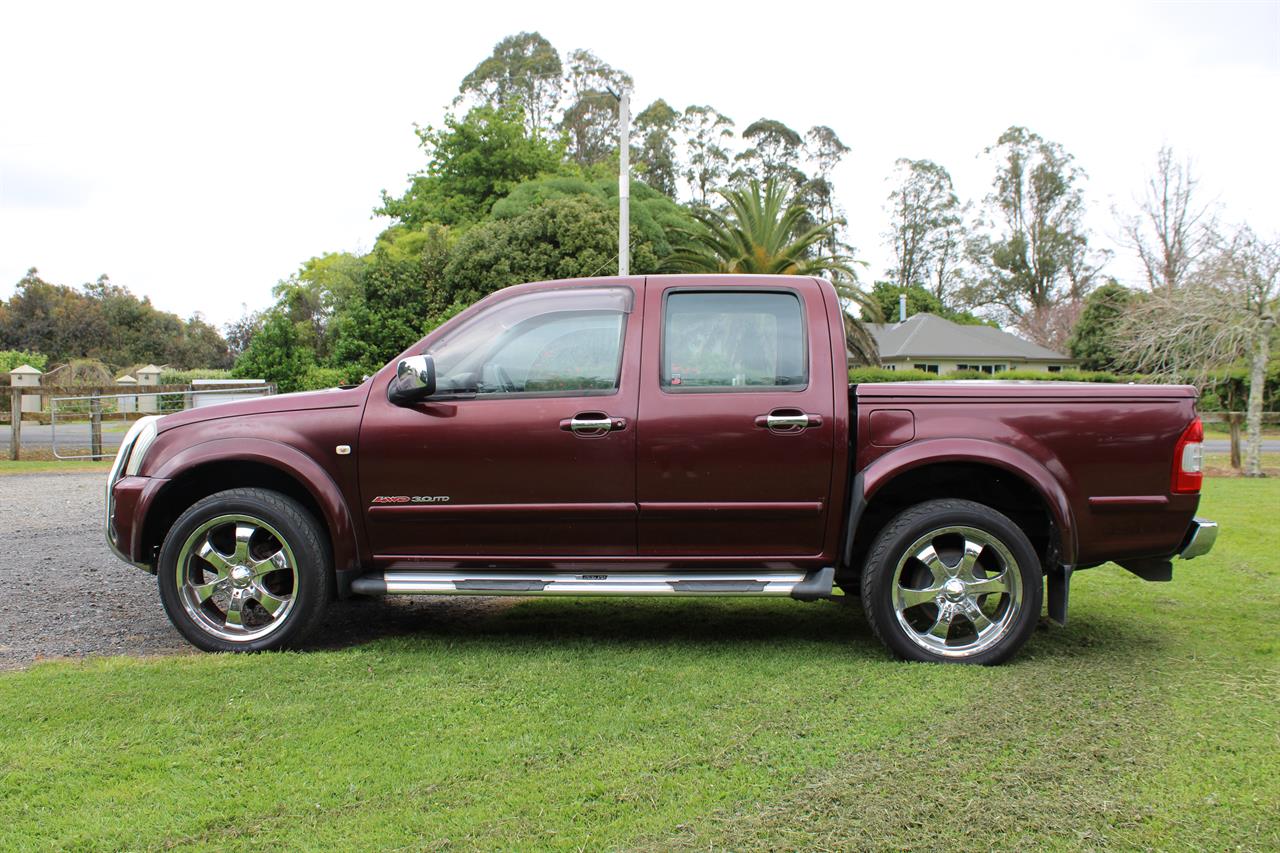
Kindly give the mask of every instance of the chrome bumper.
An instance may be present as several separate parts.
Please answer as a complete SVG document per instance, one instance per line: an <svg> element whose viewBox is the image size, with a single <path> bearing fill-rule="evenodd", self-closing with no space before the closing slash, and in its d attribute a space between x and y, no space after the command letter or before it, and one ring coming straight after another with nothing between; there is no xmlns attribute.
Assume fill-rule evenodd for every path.
<svg viewBox="0 0 1280 853"><path fill-rule="evenodd" d="M1192 522L1183 546L1178 555L1184 559L1191 559L1208 553L1215 543L1218 532L1218 523L1197 517Z"/></svg>

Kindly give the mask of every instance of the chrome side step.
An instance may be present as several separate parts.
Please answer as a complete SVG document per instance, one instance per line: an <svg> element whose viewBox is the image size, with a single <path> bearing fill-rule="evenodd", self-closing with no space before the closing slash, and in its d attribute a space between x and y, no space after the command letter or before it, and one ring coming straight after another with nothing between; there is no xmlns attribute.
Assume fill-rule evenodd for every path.
<svg viewBox="0 0 1280 853"><path fill-rule="evenodd" d="M396 570L365 575L352 581L352 592L369 595L562 595L585 596L748 596L791 597L803 600L813 600L831 596L834 572L832 567L805 572L692 572L685 574L628 572L573 573L506 571L412 571Z"/></svg>

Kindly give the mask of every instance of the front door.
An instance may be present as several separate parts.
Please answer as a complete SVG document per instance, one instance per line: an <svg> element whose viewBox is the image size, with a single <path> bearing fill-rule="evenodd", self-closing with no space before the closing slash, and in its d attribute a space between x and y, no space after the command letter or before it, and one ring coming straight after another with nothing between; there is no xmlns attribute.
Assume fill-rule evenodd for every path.
<svg viewBox="0 0 1280 853"><path fill-rule="evenodd" d="M368 532L375 558L426 558L628 556L636 554L635 452L640 321L633 309L644 291L642 279L607 285L528 290L500 296L428 342L437 370L437 393L429 402L401 407L386 400L387 370L372 389L361 430L359 453L360 481Z"/></svg>
<svg viewBox="0 0 1280 853"><path fill-rule="evenodd" d="M833 461L834 407L830 334L822 291L814 280L799 277L779 287L735 286L731 277L649 279L645 297L645 348L641 386L637 492L640 508L638 548L641 556L679 556L810 559L823 553Z"/></svg>

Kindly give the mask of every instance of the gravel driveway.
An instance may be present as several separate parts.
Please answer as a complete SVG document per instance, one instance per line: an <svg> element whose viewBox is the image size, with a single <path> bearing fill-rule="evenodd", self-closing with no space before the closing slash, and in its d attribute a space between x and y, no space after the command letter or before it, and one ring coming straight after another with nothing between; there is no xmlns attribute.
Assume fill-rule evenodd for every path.
<svg viewBox="0 0 1280 853"><path fill-rule="evenodd" d="M15 669L44 658L126 655L197 654L169 624L160 603L155 578L118 560L104 542L102 526L104 474L96 473L56 473L0 476L0 574L0 669ZM512 603L512 599L473 597L428 597L422 598L354 599L332 605L326 622L316 631L317 646L338 647L420 630L427 626L474 621Z"/></svg>

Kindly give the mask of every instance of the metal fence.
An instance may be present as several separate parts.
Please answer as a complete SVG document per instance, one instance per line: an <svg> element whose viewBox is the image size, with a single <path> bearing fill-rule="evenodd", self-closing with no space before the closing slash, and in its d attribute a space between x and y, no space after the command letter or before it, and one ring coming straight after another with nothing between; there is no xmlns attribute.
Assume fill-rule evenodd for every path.
<svg viewBox="0 0 1280 853"><path fill-rule="evenodd" d="M9 424L9 459L18 460L24 452L48 452L56 459L102 459L115 452L132 421L149 414L165 414L249 397L275 394L274 384L217 388L188 385L144 386L121 393L120 387L92 388L56 387L0 388L0 393L9 397L8 404L0 408ZM31 397L38 398L38 404L32 405ZM23 412L24 397L28 405Z"/></svg>

